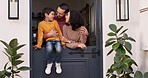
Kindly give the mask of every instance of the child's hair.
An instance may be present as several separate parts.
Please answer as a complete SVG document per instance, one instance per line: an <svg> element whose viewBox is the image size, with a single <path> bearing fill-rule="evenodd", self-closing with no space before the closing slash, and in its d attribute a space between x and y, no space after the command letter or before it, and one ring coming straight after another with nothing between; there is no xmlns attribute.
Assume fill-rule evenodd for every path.
<svg viewBox="0 0 148 78"><path fill-rule="evenodd" d="M45 13L50 14L51 11L55 12L54 9L47 7L45 7L42 11L43 16L45 17Z"/></svg>

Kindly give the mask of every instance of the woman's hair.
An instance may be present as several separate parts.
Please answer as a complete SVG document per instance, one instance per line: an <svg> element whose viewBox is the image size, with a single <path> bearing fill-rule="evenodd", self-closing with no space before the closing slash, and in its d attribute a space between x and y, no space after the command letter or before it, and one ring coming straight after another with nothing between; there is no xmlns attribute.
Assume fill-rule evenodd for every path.
<svg viewBox="0 0 148 78"><path fill-rule="evenodd" d="M72 26L72 30L76 30L78 28L82 26L84 26L84 21L83 17L80 12L75 10L71 10L70 13L70 17L69 21L71 26Z"/></svg>
<svg viewBox="0 0 148 78"><path fill-rule="evenodd" d="M52 11L55 12L54 9L47 7L45 7L42 11L43 16L45 17L45 13L50 14Z"/></svg>
<svg viewBox="0 0 148 78"><path fill-rule="evenodd" d="M69 5L65 3L62 3L58 6L62 9L66 11L63 13L68 13L69 11Z"/></svg>

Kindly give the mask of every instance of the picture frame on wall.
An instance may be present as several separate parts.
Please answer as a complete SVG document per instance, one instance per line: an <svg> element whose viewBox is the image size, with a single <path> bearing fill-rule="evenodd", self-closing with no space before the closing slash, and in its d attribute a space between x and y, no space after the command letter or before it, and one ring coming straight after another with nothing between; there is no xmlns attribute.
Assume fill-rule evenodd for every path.
<svg viewBox="0 0 148 78"><path fill-rule="evenodd" d="M19 0L8 0L8 19L17 19L15 20L19 19Z"/></svg>

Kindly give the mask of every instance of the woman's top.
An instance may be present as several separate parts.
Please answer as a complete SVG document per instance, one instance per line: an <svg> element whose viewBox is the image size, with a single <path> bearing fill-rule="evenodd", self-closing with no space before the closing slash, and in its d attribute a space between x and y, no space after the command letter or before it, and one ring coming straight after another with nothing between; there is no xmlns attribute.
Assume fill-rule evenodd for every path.
<svg viewBox="0 0 148 78"><path fill-rule="evenodd" d="M53 29L55 29L58 33L59 35L58 36L50 37L46 38L46 42L50 40L55 40L60 41L60 37L62 37L62 33L56 20L51 21L53 22L49 22L41 21L38 25L38 34L37 45L34 45L38 48L41 48L42 43L43 39L43 34L47 34L48 33Z"/></svg>
<svg viewBox="0 0 148 78"><path fill-rule="evenodd" d="M82 26L74 31L73 29L72 31L72 26L70 26L64 25L63 28L63 35L66 39L70 40L70 43L66 43L66 47L73 49L77 48L79 43L84 43L85 44L87 39L88 33L87 29L83 26Z"/></svg>

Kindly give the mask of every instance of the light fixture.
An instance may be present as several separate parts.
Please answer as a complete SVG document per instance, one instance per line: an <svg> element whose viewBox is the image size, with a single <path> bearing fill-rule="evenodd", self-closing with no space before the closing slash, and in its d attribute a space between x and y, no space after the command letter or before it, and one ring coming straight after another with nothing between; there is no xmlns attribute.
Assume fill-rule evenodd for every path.
<svg viewBox="0 0 148 78"><path fill-rule="evenodd" d="M129 19L129 0L116 0L116 20L119 21L128 21Z"/></svg>

